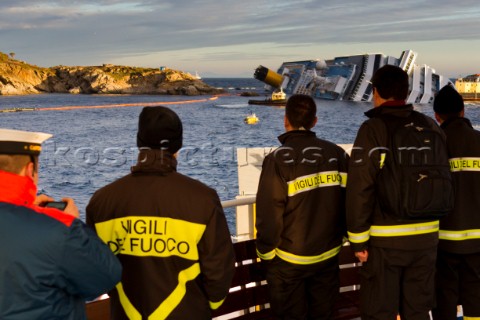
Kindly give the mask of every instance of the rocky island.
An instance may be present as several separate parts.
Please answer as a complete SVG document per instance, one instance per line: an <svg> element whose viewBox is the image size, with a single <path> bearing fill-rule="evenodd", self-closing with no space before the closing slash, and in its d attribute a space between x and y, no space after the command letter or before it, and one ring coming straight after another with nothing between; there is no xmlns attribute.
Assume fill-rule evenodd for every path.
<svg viewBox="0 0 480 320"><path fill-rule="evenodd" d="M15 95L47 93L96 94L148 94L171 95L189 95L187 96L223 93L225 91L210 86L188 73L167 68L147 68L123 66L105 64L101 66L58 66L46 68L36 66L14 59L14 53L8 55L0 52L0 95Z"/></svg>

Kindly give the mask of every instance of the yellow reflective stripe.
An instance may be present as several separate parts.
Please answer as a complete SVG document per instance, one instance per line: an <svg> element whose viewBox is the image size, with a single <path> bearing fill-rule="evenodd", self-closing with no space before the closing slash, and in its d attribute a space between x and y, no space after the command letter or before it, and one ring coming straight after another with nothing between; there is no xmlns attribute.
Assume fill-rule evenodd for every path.
<svg viewBox="0 0 480 320"><path fill-rule="evenodd" d="M446 230L440 230L439 235L439 239L444 240L448 240L457 241L475 239L480 239L480 229L471 229L469 230L462 230L458 231Z"/></svg>
<svg viewBox="0 0 480 320"><path fill-rule="evenodd" d="M408 236L424 234L429 233L438 232L439 228L439 221L434 221L430 222L413 224L400 225L386 226L378 226L372 225L370 232L371 236L383 237L402 236Z"/></svg>
<svg viewBox="0 0 480 320"><path fill-rule="evenodd" d="M176 219L160 217L146 216L129 216L106 221L95 224L96 231L100 238L109 246L113 253L126 255L164 257L176 256L193 261L198 260L197 244L200 240L205 230L206 226L201 224Z"/></svg>
<svg viewBox="0 0 480 320"><path fill-rule="evenodd" d="M225 299L222 300L217 302L215 302L209 301L209 305L212 310L215 310L219 308L223 303Z"/></svg>
<svg viewBox="0 0 480 320"><path fill-rule="evenodd" d="M335 256L339 253L342 246L341 245L334 248L322 254L314 256L303 256L297 255L281 250L277 248L276 252L279 258L288 262L295 264L300 264L304 265L308 264L312 264L327 260Z"/></svg>
<svg viewBox="0 0 480 320"><path fill-rule="evenodd" d="M340 172L341 179L340 182L340 186L345 188L347 185L347 180L348 174L343 172Z"/></svg>
<svg viewBox="0 0 480 320"><path fill-rule="evenodd" d="M275 256L275 250L273 250L264 254L263 254L257 249L256 248L257 256L263 260L272 260Z"/></svg>
<svg viewBox="0 0 480 320"><path fill-rule="evenodd" d="M480 317L469 317L464 315L463 318L465 320L480 320Z"/></svg>
<svg viewBox="0 0 480 320"><path fill-rule="evenodd" d="M480 171L480 158L474 157L462 157L458 158L453 158L449 159L450 167L450 168L452 172L466 171Z"/></svg>
<svg viewBox="0 0 480 320"><path fill-rule="evenodd" d="M130 301L126 295L123 289L122 283L121 282L116 285L116 288L118 292L120 302L123 308L125 313L128 317L131 320L142 320L142 316L141 315L136 309Z"/></svg>
<svg viewBox="0 0 480 320"><path fill-rule="evenodd" d="M179 304L185 295L186 291L186 284L187 282L195 279L200 273L200 263L195 263L190 267L186 269L181 271L178 276L178 285L174 290L161 304L148 318L152 320L162 320L167 318L170 314Z"/></svg>
<svg viewBox="0 0 480 320"><path fill-rule="evenodd" d="M350 242L355 243L362 243L368 241L370 237L370 229L364 232L360 233L358 233L348 232L348 238Z"/></svg>
<svg viewBox="0 0 480 320"><path fill-rule="evenodd" d="M326 172L315 173L310 175L299 177L294 180L287 182L288 190L288 196L293 196L297 194L315 189L320 187L339 186L342 184L342 175L337 171L330 171Z"/></svg>
<svg viewBox="0 0 480 320"><path fill-rule="evenodd" d="M181 271L178 275L178 285L173 291L148 318L152 320L162 320L167 318L170 314L179 304L185 295L186 291L186 284L187 282L195 279L200 273L200 267L199 263L195 263L190 267ZM142 320L142 316L135 308L126 295L123 289L122 283L118 283L116 287L122 307L130 320ZM223 299L221 302L217 302L217 308L223 303Z"/></svg>
<svg viewBox="0 0 480 320"><path fill-rule="evenodd" d="M383 168L386 156L386 153L381 153L380 155L380 159L379 168L381 169Z"/></svg>

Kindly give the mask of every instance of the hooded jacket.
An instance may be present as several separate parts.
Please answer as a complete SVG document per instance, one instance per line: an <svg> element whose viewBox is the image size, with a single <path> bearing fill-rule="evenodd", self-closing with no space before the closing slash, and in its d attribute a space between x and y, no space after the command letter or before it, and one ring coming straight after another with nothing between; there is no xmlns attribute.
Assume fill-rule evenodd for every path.
<svg viewBox="0 0 480 320"><path fill-rule="evenodd" d="M257 255L264 260L271 260L276 256L290 263L297 264L313 264L329 259L337 255L342 245L342 240L346 233L344 200L347 171L348 156L342 148L330 142L317 138L314 132L305 130L288 131L278 138L283 145L265 157L262 168L256 200Z"/></svg>
<svg viewBox="0 0 480 320"><path fill-rule="evenodd" d="M454 211L440 220L440 239L439 248L448 252L460 254L467 254L480 252L480 199L478 195L480 191L480 131L474 130L469 120L465 118L453 118L442 123L441 127L447 135L447 145L455 191L455 204Z"/></svg>
<svg viewBox="0 0 480 320"><path fill-rule="evenodd" d="M121 261L124 269L121 283L110 293L112 319L211 319L211 309L219 308L229 291L234 271L234 256L232 243L225 216L216 192L200 182L176 172L177 161L168 151L152 150L141 150L139 156L140 162L132 168L132 173L102 188L95 193L87 207L87 223L95 227L97 234L106 242Z"/></svg>
<svg viewBox="0 0 480 320"><path fill-rule="evenodd" d="M376 193L376 181L383 160L381 150L385 150L388 146L388 133L385 122L379 116L388 115L401 119L409 116L414 111L412 105L405 105L399 101L393 101L372 109L365 113L370 119L362 124L357 134L352 151L349 166L349 180L347 190L347 223L349 240L355 252L366 250L369 246L405 250L412 250L432 248L438 244L438 236L439 224L438 220L419 220L411 221L405 220L401 221L381 211ZM444 135L433 119L423 115L432 129L438 131L443 137Z"/></svg>
<svg viewBox="0 0 480 320"><path fill-rule="evenodd" d="M6 172L0 170L0 319L6 320L45 319L72 320L85 319L85 300L93 299L114 287L121 277L121 264L94 232L81 221L56 209L40 207L33 205L37 189L30 178Z"/></svg>

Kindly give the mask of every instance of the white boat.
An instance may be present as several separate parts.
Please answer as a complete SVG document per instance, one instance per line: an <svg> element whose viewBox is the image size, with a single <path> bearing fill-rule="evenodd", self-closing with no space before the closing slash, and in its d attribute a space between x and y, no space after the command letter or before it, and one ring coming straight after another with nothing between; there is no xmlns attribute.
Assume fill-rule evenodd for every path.
<svg viewBox="0 0 480 320"><path fill-rule="evenodd" d="M194 77L199 80L202 79L200 75L199 75L197 71L195 71L195 76Z"/></svg>
<svg viewBox="0 0 480 320"><path fill-rule="evenodd" d="M284 93L282 88L279 89L281 90L272 93L271 97L272 101L282 101L286 100L286 94Z"/></svg>

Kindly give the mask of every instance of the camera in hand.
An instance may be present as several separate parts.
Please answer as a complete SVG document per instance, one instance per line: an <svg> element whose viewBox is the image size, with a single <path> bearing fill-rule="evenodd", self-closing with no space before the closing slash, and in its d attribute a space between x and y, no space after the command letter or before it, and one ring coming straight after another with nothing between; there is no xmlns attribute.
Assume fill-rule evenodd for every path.
<svg viewBox="0 0 480 320"><path fill-rule="evenodd" d="M55 201L51 202L46 202L44 206L45 207L55 208L63 211L66 208L67 204L66 202L60 201Z"/></svg>

